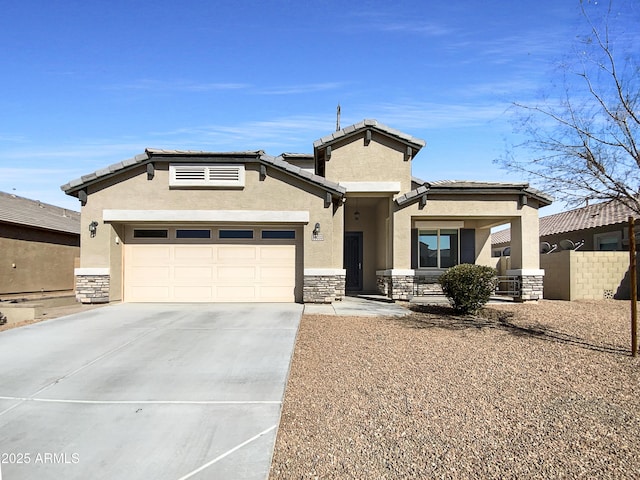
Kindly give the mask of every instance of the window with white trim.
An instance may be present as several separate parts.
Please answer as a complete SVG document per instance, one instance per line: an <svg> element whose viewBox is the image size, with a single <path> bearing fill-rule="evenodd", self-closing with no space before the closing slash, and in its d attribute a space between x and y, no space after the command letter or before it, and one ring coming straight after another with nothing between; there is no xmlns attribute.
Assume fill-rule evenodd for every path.
<svg viewBox="0 0 640 480"><path fill-rule="evenodd" d="M459 264L459 229L430 229L428 230L419 230L418 238L419 268L448 268Z"/></svg>
<svg viewBox="0 0 640 480"><path fill-rule="evenodd" d="M219 164L170 164L170 186L175 187L244 187L245 183L245 170L244 165L238 164Z"/></svg>

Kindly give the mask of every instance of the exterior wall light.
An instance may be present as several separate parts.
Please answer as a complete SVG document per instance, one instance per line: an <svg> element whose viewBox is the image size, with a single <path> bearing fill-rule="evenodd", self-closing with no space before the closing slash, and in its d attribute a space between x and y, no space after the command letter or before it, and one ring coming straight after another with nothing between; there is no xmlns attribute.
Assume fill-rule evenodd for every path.
<svg viewBox="0 0 640 480"><path fill-rule="evenodd" d="M89 225L89 229L90 235L92 238L96 236L97 230L98 222L94 220Z"/></svg>
<svg viewBox="0 0 640 480"><path fill-rule="evenodd" d="M315 236L319 235L320 231L320 224L318 223L316 223L313 231L313 235Z"/></svg>

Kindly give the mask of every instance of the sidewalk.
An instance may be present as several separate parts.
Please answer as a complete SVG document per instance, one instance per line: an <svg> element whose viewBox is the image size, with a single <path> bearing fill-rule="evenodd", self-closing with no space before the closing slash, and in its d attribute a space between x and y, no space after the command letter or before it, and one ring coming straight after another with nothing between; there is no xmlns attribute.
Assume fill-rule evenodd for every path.
<svg viewBox="0 0 640 480"><path fill-rule="evenodd" d="M342 301L334 302L330 304L312 304L308 303L304 305L304 314L328 315L345 316L403 316L412 312L400 304L357 297L350 296L346 296Z"/></svg>

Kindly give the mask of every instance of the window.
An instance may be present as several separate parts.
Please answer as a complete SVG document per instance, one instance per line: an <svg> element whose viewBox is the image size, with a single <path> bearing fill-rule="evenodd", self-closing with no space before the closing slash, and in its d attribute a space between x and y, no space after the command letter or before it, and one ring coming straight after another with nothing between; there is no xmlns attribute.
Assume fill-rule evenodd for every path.
<svg viewBox="0 0 640 480"><path fill-rule="evenodd" d="M622 233L619 231L615 232L596 234L594 236L595 251L616 251L621 250L622 237Z"/></svg>
<svg viewBox="0 0 640 480"><path fill-rule="evenodd" d="M168 238L168 230L164 229L134 229L134 238Z"/></svg>
<svg viewBox="0 0 640 480"><path fill-rule="evenodd" d="M190 187L243 187L245 182L245 172L244 165L238 164L170 164L170 186L179 187L179 186Z"/></svg>
<svg viewBox="0 0 640 480"><path fill-rule="evenodd" d="M181 239L206 239L211 238L211 231L207 229L176 229L176 238Z"/></svg>
<svg viewBox="0 0 640 480"><path fill-rule="evenodd" d="M253 239L253 230L219 230L219 239Z"/></svg>
<svg viewBox="0 0 640 480"><path fill-rule="evenodd" d="M456 229L435 229L433 230L420 230L418 239L419 257L419 268L448 268L459 264L459 231Z"/></svg>
<svg viewBox="0 0 640 480"><path fill-rule="evenodd" d="M295 230L262 230L262 239L295 239Z"/></svg>

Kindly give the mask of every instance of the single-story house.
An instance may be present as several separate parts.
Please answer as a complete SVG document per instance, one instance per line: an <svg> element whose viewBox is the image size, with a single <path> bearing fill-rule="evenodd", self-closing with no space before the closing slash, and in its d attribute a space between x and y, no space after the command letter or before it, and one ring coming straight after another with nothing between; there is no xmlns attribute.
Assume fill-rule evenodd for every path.
<svg viewBox="0 0 640 480"><path fill-rule="evenodd" d="M75 285L74 276L74 262L80 255L80 213L8 193L0 192L0 296L4 295L73 290Z"/></svg>
<svg viewBox="0 0 640 480"><path fill-rule="evenodd" d="M441 273L457 263L491 264L491 227L509 222L513 233L511 274L518 277L523 290L517 296L523 300L541 298L543 273L539 268L538 241L538 208L550 204L553 199L523 183L462 182L458 181L425 182L412 176L412 163L426 142L373 120L365 120L315 140L312 154L284 154L274 158L262 151L216 152L147 149L139 155L63 184L62 191L80 199L82 219L81 260L76 272L78 297L81 302L125 301L130 302L332 302L350 292L378 292L392 299L408 299L415 294L418 280L435 282Z"/></svg>
<svg viewBox="0 0 640 480"><path fill-rule="evenodd" d="M540 237L540 253L552 253L564 250L577 248L582 251L629 251L628 224L628 217L636 216L635 212L621 202L609 201L591 205L547 216L541 217L539 229ZM510 245L511 237L511 230L507 228L492 234L492 248L494 256L501 256Z"/></svg>

